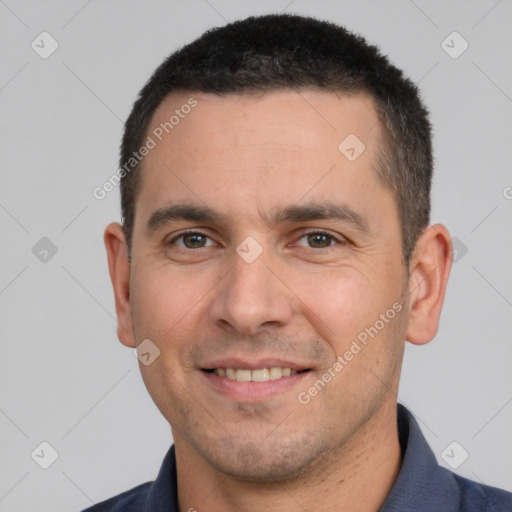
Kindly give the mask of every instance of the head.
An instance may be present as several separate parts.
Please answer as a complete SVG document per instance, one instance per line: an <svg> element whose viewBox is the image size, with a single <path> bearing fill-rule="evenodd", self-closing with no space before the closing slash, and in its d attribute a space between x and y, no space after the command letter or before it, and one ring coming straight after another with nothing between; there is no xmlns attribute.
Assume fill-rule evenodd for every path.
<svg viewBox="0 0 512 512"><path fill-rule="evenodd" d="M245 19L211 31L173 54L158 68L142 90L127 121L121 150L123 223L108 226L105 237L119 323L118 334L123 344L134 348L148 338L161 354L141 370L147 389L172 428L175 442L209 466L243 480L287 480L327 460L327 455L362 440L365 429L394 414L404 342L426 343L435 335L449 269L449 236L442 225L428 227L432 170L430 124L416 87L375 48L340 26L288 14ZM265 369L277 368L267 383L239 381L268 379Z"/></svg>

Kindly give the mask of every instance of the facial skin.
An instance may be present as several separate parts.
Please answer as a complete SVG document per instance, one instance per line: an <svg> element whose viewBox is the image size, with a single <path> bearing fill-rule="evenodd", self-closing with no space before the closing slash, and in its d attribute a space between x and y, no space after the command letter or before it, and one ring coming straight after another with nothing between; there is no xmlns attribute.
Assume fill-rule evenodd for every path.
<svg viewBox="0 0 512 512"><path fill-rule="evenodd" d="M145 157L142 184L137 200L131 265L121 228L116 222L106 227L105 238L119 321L118 335L122 343L132 348L149 338L162 352L150 366L139 365L149 393L172 428L177 457L180 509L214 510L326 510L326 506L355 510L377 510L397 478L401 460L396 424L396 400L405 339L417 344L429 342L436 332L450 266L450 237L443 225L430 226L420 238L408 273L403 260L398 210L393 195L378 179L374 168L381 130L372 100L363 94L351 96L308 90L297 92L284 90L263 95L221 96L183 92L171 94L158 108L148 134L194 96L198 105ZM398 303L401 310L356 354L306 405L298 400L299 393L308 391L351 346L357 336ZM308 371L268 383L239 383L204 371L218 366L243 368L294 367ZM155 212L180 203L216 211L221 220L170 220L149 231L146 224ZM349 218L270 221L276 213L288 207L324 206L330 203L343 206ZM355 134L367 147L355 161L349 161L337 147L350 134ZM240 245L248 236L253 238L263 251L251 264L243 259L237 247L253 252L253 245ZM199 230L200 235L175 239L187 229Z"/></svg>

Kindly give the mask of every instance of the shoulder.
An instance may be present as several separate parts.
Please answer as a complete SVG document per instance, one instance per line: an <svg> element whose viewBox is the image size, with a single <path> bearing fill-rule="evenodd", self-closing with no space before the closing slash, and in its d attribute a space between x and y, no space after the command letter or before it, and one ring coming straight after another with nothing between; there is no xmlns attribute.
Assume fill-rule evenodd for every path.
<svg viewBox="0 0 512 512"><path fill-rule="evenodd" d="M504 490L475 482L454 473L452 473L454 479L457 485L460 495L460 508L461 512L508 512L512 511L512 493Z"/></svg>
<svg viewBox="0 0 512 512"><path fill-rule="evenodd" d="M176 510L177 502L177 486L176 463L174 445L172 445L168 451L164 459L156 479L139 485L118 495L96 504L82 511L83 512L171 512Z"/></svg>
<svg viewBox="0 0 512 512"><path fill-rule="evenodd" d="M512 493L467 479L440 465L422 433L413 415L402 405L398 403L398 423L399 439L403 456L402 465L397 479L380 512L393 512L405 510L425 511L464 512L512 512Z"/></svg>
<svg viewBox="0 0 512 512"><path fill-rule="evenodd" d="M152 482L147 482L106 500L96 504L82 511L83 512L137 512L142 511Z"/></svg>

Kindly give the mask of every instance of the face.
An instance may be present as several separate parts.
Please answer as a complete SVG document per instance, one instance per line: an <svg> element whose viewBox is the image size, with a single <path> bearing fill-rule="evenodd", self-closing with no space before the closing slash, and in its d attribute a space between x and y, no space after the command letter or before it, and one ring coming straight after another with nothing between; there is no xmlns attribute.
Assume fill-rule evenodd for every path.
<svg viewBox="0 0 512 512"><path fill-rule="evenodd" d="M144 159L142 186L137 197L130 279L130 302L134 344L150 339L161 352L151 365L140 365L143 379L158 408L170 423L177 448L194 453L214 469L248 480L286 480L348 448L383 407L394 407L407 324L403 290L407 288L397 209L393 196L378 179L375 169L380 130L373 102L365 95L339 96L332 93L307 90L273 92L263 96L222 96L182 93L170 95L158 109L148 132L157 144ZM181 113L178 123L160 133L177 108ZM197 103L192 109L182 108L193 97Z"/></svg>

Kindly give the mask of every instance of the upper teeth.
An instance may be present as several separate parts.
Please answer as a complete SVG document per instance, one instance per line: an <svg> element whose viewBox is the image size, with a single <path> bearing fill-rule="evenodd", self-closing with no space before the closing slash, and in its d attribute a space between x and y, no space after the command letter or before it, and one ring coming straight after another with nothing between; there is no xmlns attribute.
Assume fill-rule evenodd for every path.
<svg viewBox="0 0 512 512"><path fill-rule="evenodd" d="M214 373L219 376L230 378L228 379L244 382L262 382L270 380L274 380L296 374L298 370L293 370L290 368L273 367L269 368L264 368L251 370L249 369L219 368L214 369Z"/></svg>

